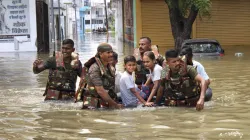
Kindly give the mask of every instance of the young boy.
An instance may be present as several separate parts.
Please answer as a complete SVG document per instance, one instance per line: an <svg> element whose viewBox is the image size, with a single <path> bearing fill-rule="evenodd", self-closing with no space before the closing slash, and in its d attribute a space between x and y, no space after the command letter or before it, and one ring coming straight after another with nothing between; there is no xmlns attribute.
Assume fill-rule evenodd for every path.
<svg viewBox="0 0 250 140"><path fill-rule="evenodd" d="M147 97L146 96L145 93L142 92L136 87L134 79L132 75L136 68L136 60L134 56L128 55L130 56L125 57L124 59L124 63L125 71L122 75L120 81L120 89L122 101L125 107L136 107L139 103L139 102L149 107L153 106L155 104L152 102L146 102L143 98Z"/></svg>

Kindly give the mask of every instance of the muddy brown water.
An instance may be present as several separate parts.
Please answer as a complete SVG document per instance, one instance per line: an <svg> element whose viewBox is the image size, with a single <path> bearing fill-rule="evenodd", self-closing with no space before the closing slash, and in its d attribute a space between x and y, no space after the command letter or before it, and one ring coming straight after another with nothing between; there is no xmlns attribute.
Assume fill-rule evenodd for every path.
<svg viewBox="0 0 250 140"><path fill-rule="evenodd" d="M214 95L212 101L207 102L203 111L198 112L193 108L171 108L167 107L151 108L139 108L109 111L103 110L95 111L81 110L81 103L53 102L44 102L43 93L47 78L48 72L44 72L38 75L32 74L32 63L38 57L46 59L50 54L37 54L32 52L24 53L0 53L0 131L0 140L27 140L36 139L34 140L47 139L53 140L60 139L85 139L89 140L110 139L125 140L156 139L163 140L167 139L186 140L191 140L195 139L204 140L215 140L250 139L250 123L249 119L250 93L249 83L250 75L250 67L249 63L250 57L250 46L224 47L226 54L224 57L213 58L197 57L195 59L201 62L205 67L212 81L211 85ZM95 54L98 43L105 41L105 35L86 35L85 41L83 41L77 46L77 50L80 54L82 62L86 62L86 60ZM122 43L117 43L114 38L109 40L119 54L119 61L118 68L119 72L123 70L122 60L124 56L132 52L133 48L123 46ZM243 56L234 56L239 52L244 53ZM164 48L160 48L162 55L165 50Z"/></svg>

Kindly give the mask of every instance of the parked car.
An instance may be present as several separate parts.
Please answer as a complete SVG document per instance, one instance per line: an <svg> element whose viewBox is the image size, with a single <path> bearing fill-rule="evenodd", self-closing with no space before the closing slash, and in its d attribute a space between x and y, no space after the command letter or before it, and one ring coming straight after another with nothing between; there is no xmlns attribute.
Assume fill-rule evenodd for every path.
<svg viewBox="0 0 250 140"><path fill-rule="evenodd" d="M193 55L197 55L212 56L223 56L224 54L224 48L223 50L220 44L217 40L211 39L202 39L196 38L198 39L188 39L183 42L181 48L190 47L191 47L193 51Z"/></svg>

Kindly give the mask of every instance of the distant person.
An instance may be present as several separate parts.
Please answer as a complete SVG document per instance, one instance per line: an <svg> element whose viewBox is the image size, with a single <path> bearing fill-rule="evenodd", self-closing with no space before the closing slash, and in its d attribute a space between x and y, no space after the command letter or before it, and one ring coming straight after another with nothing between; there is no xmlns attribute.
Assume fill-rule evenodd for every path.
<svg viewBox="0 0 250 140"><path fill-rule="evenodd" d="M120 83L121 74L116 68L116 66L118 62L118 54L115 52L113 52L113 59L111 63L115 69L115 93L119 93L118 97L119 95L120 97L120 92L119 94L120 90L120 86L119 81Z"/></svg>
<svg viewBox="0 0 250 140"><path fill-rule="evenodd" d="M194 66L197 70L198 74L199 74L205 79L207 88L206 91L205 101L207 101L211 100L212 96L212 89L208 86L210 85L210 81L209 77L206 72L205 69L202 64L197 61L193 60L193 56L192 49L191 47L186 47L182 49L180 53L181 56L186 56L187 58L187 65L189 65Z"/></svg>
<svg viewBox="0 0 250 140"><path fill-rule="evenodd" d="M48 82L47 83L46 89L44 94L45 98L45 100L73 100L75 96L76 84L77 76L81 76L82 69L82 65L80 61L79 59L78 61L78 54L72 52L74 52L75 51L74 44L73 40L69 39L65 39L62 43L61 52L56 52L54 57L50 57L47 61L43 62L43 60L39 59L35 60L33 64L33 71L36 75L37 74L47 69L49 70Z"/></svg>
<svg viewBox="0 0 250 140"><path fill-rule="evenodd" d="M145 93L141 92L140 89L138 89L134 81L132 74L136 68L136 60L134 56L129 56L131 55L124 57L124 64L125 70L121 77L120 82L120 87L122 102L125 107L136 107L140 104L142 104L146 106L153 106L153 102L149 102L145 101L146 96Z"/></svg>

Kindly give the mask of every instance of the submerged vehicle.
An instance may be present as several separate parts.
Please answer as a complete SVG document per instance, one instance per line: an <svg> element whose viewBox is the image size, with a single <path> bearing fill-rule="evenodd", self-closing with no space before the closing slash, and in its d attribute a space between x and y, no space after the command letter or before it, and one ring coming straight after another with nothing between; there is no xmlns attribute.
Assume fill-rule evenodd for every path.
<svg viewBox="0 0 250 140"><path fill-rule="evenodd" d="M224 54L224 48L223 50L220 44L217 40L213 39L204 39L198 38L196 39L188 39L183 42L181 48L190 47L191 47L193 51L193 55L196 56L194 55L211 56L223 56Z"/></svg>

